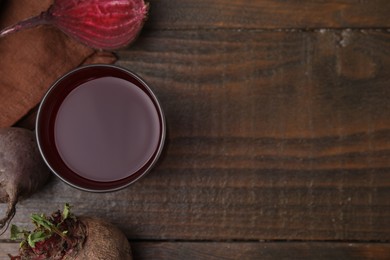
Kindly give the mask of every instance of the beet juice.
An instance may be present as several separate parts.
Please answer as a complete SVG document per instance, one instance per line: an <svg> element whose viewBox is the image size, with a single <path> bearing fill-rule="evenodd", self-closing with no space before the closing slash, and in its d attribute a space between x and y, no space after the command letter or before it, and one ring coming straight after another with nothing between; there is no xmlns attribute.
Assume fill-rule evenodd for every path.
<svg viewBox="0 0 390 260"><path fill-rule="evenodd" d="M63 101L58 111L54 130L56 146L62 159L69 168L83 177L98 181L114 181L127 177L131 174L138 171L152 156L159 144L159 122L158 113L148 95L134 84L125 80L113 77L104 77L95 79L82 84L71 92Z"/></svg>
<svg viewBox="0 0 390 260"><path fill-rule="evenodd" d="M160 105L148 86L136 75L119 67L104 65L93 65L78 69L68 74L54 84L42 101L38 114L37 125L37 139L42 154L46 162L55 174L68 183L79 188L92 191L106 191L121 188L133 182L149 170L157 159L162 149L165 133L165 123Z"/></svg>

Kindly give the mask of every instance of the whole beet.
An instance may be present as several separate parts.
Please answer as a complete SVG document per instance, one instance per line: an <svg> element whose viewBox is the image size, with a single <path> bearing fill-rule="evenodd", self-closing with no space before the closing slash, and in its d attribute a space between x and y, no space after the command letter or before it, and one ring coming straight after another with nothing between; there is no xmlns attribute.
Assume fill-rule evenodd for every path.
<svg viewBox="0 0 390 260"><path fill-rule="evenodd" d="M4 229L15 214L15 207L19 198L28 196L42 187L46 182L51 173L44 163L41 157L35 140L35 136L32 131L25 129L13 127L0 129L0 203L8 203L7 209L3 218L0 219L0 229Z"/></svg>
<svg viewBox="0 0 390 260"><path fill-rule="evenodd" d="M91 217L79 217L70 212L70 204L66 204L62 212L58 210L49 216L41 213L31 215L31 219L35 226L35 230L29 231L23 230L13 225L11 228L11 239L15 239L22 238L20 245L18 256L10 256L11 260L37 260L41 259L60 260L82 260L86 259L103 260L132 260L131 249L130 245L125 235L114 225L102 219Z"/></svg>
<svg viewBox="0 0 390 260"><path fill-rule="evenodd" d="M128 241L125 235L115 226L110 223L103 220L97 218L85 217L80 217L79 220L85 225L86 229L86 239L84 244L81 250L77 254L74 258L64 258L67 259L81 260L86 259L92 259L101 260L111 259L132 260L131 249Z"/></svg>
<svg viewBox="0 0 390 260"><path fill-rule="evenodd" d="M36 16L19 22L0 31L0 37L28 28L44 24L49 24L56 27L71 37L95 49L112 50L121 48L126 46L135 40L141 30L146 19L149 6L142 0L118 0L114 1L110 0L54 0L53 4L47 10Z"/></svg>

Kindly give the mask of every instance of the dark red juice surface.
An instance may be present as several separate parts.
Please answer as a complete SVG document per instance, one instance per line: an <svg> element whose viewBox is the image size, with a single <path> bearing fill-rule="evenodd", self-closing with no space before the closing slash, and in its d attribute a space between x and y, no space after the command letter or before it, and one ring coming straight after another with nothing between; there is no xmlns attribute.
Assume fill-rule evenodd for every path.
<svg viewBox="0 0 390 260"><path fill-rule="evenodd" d="M74 172L83 177L94 181L107 182L119 180L127 177L141 169L153 155L159 145L160 137L160 124L159 117L154 104L148 95L141 89L129 81L114 77L103 77L87 81L70 92L61 104L55 120L54 133L56 147L64 163Z"/></svg>

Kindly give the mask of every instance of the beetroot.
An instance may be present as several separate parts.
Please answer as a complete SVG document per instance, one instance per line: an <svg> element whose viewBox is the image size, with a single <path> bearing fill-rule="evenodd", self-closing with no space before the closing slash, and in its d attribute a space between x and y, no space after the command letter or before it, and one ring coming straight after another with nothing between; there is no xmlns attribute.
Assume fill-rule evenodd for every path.
<svg viewBox="0 0 390 260"><path fill-rule="evenodd" d="M116 49L127 46L130 43L135 40L141 29L147 16L148 6L143 0L55 0L48 10L35 17L27 19L7 28L3 29L0 33L0 37L23 29L37 26L43 24L51 24L58 28L68 35L93 48L99 49L110 50Z"/></svg>
<svg viewBox="0 0 390 260"><path fill-rule="evenodd" d="M28 196L42 187L46 182L50 175L50 171L41 158L36 142L34 133L30 130L19 128L12 127L0 129L0 203L8 203L8 208L4 217L0 221L0 228L4 229L15 214L15 206L19 198Z"/></svg>
<svg viewBox="0 0 390 260"><path fill-rule="evenodd" d="M118 228L111 224L103 220L96 218L84 217L80 217L80 221L85 225L87 233L86 234L86 239L85 243L83 247L78 253L75 258L79 260L86 259L115 259L132 260L131 249L128 241L125 235Z"/></svg>
<svg viewBox="0 0 390 260"><path fill-rule="evenodd" d="M131 250L127 239L123 233L113 225L101 219L86 217L77 217L70 212L70 206L66 204L62 213L59 211L53 213L49 218L42 214L33 214L31 218L36 226L35 230L31 232L30 231L20 230L16 226L12 226L11 231L11 238L16 239L21 236L23 239L20 245L19 256L11 256L11 259L75 259L79 260L84 259L112 259L131 260Z"/></svg>

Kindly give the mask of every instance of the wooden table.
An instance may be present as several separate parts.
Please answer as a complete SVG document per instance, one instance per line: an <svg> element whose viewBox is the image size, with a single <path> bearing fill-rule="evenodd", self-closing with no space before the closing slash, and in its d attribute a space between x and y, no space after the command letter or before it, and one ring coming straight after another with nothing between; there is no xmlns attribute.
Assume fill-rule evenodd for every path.
<svg viewBox="0 0 390 260"><path fill-rule="evenodd" d="M69 201L77 214L100 216L112 222L125 232L133 246L134 259L390 259L390 2L386 0L329 0L325 1L263 0L252 1L226 0L151 0L150 18L136 43L127 49L117 52L119 59L117 64L133 70L150 83L160 100L165 111L168 128L168 137L163 155L156 168L136 184L118 192L103 194L83 192L72 188L53 177L44 190L19 203L13 223L28 227L30 213L51 212ZM4 234L0 246L0 259L6 259L5 252L15 252L17 245L7 240Z"/></svg>

